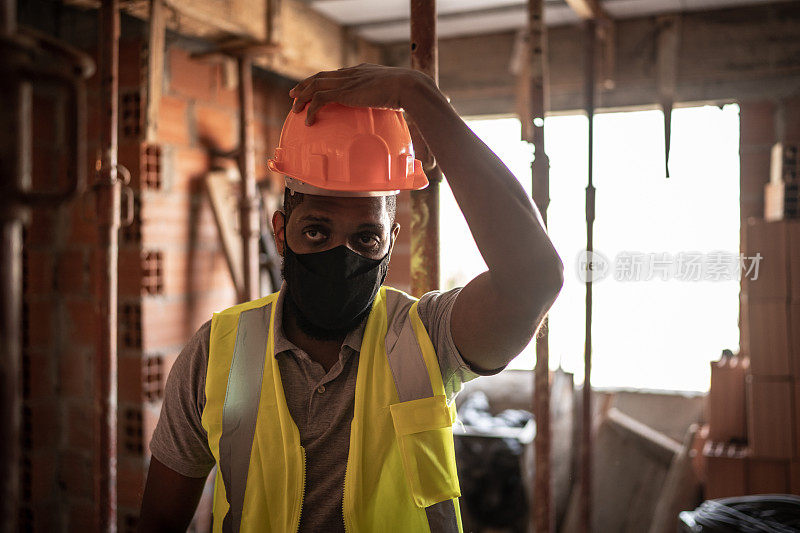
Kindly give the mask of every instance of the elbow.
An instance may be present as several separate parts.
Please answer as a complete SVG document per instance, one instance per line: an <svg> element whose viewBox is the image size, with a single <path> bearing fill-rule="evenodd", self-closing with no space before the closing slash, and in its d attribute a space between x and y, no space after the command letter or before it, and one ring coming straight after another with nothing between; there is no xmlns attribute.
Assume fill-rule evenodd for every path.
<svg viewBox="0 0 800 533"><path fill-rule="evenodd" d="M559 255L553 250L553 257L548 268L542 270L548 273L544 275L544 284L543 288L545 293L549 296L548 303L548 307L554 302L561 290L564 284L564 265Z"/></svg>

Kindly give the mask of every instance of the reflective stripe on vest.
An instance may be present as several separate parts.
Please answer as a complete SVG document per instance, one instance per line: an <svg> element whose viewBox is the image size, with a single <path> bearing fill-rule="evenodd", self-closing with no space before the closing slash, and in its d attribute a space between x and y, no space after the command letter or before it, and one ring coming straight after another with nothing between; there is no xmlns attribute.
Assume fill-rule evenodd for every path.
<svg viewBox="0 0 800 533"><path fill-rule="evenodd" d="M273 302L263 307L243 311L240 315L223 410L222 424L223 429L219 444L220 450L220 470L224 482L230 508L223 522L223 531L227 533L239 533L248 471L264 367L264 353L267 342L268 326Z"/></svg>
<svg viewBox="0 0 800 533"><path fill-rule="evenodd" d="M459 532L461 528L457 500L458 492L454 457L452 453L452 433L447 437L430 428L449 427L454 417L453 408L446 405L441 377L435 355L431 362L432 346L416 311L416 304L410 305L410 299L398 291L382 288L379 297L382 315L375 316L374 320L382 319L385 333L384 346L377 350L362 345L362 357L384 350L399 402L389 405L397 434L395 446L399 446L405 473L418 510L424 507L428 527L434 532ZM274 354L265 349L271 343L270 330L276 297L267 297L259 308L251 306L239 311L221 417L221 428L216 427L219 435L218 462L228 508L220 529L227 533L238 533L242 525L251 454L257 454L253 449L266 359L268 364L274 365ZM425 465L417 465L415 436L420 431L432 442L423 444L423 457L433 450L448 456L434 463L434 469L447 477L444 482L431 481ZM361 530L376 519L364 519L356 501L363 502L366 488L349 498L345 496L345 524L353 523L352 529ZM386 326L386 308L395 310L398 305L405 314L399 334ZM354 452L352 443L356 440L354 428L351 432L351 447L345 484L346 494L350 473L352 461L369 455L360 444ZM356 416L363 412L366 374L356 382ZM360 477L349 484L362 483L364 465L352 467ZM216 498L220 491L215 488L215 521L220 518ZM357 507L348 521L347 504ZM282 409L286 409L282 391L277 396ZM371 508L362 512L374 516L376 510ZM426 345L427 361L420 344L424 341ZM263 480L253 480L259 490ZM273 381L281 387L279 374ZM375 305L370 316L371 322L376 311ZM405 481L401 478L393 481L400 484ZM301 512L297 508L297 521Z"/></svg>

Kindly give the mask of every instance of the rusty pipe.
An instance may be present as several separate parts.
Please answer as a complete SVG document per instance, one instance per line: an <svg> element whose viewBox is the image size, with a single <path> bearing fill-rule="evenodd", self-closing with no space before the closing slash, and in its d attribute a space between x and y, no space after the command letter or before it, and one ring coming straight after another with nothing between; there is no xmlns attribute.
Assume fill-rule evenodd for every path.
<svg viewBox="0 0 800 533"><path fill-rule="evenodd" d="M580 523L583 531L589 533L592 529L592 400L591 380L592 360L592 282L591 271L587 271L585 310L584 383L582 393L582 419L580 455L581 459L580 490ZM586 193L587 256L590 260L593 250L593 226L595 215L595 189L593 185L593 138L594 132L593 121L595 109L595 61L596 23L592 19L585 21L585 56L584 60L585 78L585 109L588 119L588 181Z"/></svg>
<svg viewBox="0 0 800 533"><path fill-rule="evenodd" d="M535 157L531 164L532 178L532 197L546 225L549 202L549 159L545 151L545 137L544 122L547 103L547 37L544 19L544 0L528 0L528 68L522 70L529 75L527 96L529 105L523 107L530 110L530 116L524 119L531 121L523 131L530 131ZM550 419L550 397L549 352L547 329L548 325L545 317L541 333L536 339L536 364L534 372L534 385L533 410L536 422L535 453L535 472L531 511L533 530L538 533L551 533L555 527L555 511L552 499L552 470L551 461L552 439Z"/></svg>
<svg viewBox="0 0 800 533"><path fill-rule="evenodd" d="M100 10L100 27L98 48L100 52L101 102L103 109L100 132L101 164L94 187L98 225L97 277L95 281L99 328L94 361L94 464L95 530L99 532L116 531L117 425L117 375L118 235L120 224L121 184L118 178L118 121L119 47L120 27L119 0L103 0Z"/></svg>
<svg viewBox="0 0 800 533"><path fill-rule="evenodd" d="M260 297L260 273L258 240L260 235L259 224L259 202L256 188L254 144L254 116L252 66L252 60L249 54L243 54L238 57L239 93L241 112L239 138L239 166L241 178L240 205L240 225L243 248L243 290L239 297L240 301L248 301Z"/></svg>
<svg viewBox="0 0 800 533"><path fill-rule="evenodd" d="M411 229L411 293L418 297L426 292L438 289L440 265L439 256L439 186L442 179L442 173L416 125L408 120L416 157L422 161L424 171L429 182L428 188L410 193L412 214ZM438 84L438 52L436 26L436 0L410 0L410 42L412 67L428 75Z"/></svg>

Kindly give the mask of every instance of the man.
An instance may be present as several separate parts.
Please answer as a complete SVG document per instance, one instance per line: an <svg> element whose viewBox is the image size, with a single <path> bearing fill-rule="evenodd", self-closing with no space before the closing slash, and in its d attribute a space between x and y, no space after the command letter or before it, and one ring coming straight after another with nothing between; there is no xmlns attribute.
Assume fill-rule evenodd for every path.
<svg viewBox="0 0 800 533"><path fill-rule="evenodd" d="M420 130L449 183L488 268L463 288L425 294L418 302L401 292L380 287L400 228L395 221L395 197L387 190L362 197L311 188L316 194L296 192L312 180L300 175L288 178L284 209L272 218L278 249L284 258L284 285L279 293L220 313L198 331L178 358L168 380L162 414L151 444L152 458L141 511L140 531L180 531L189 524L210 469L219 466L214 501L214 531L459 531L457 481L452 450L452 398L466 380L500 371L528 344L563 284L563 266L543 227L539 213L511 172L466 126L429 77L409 69L364 64L311 76L292 89L293 113L304 114L309 136L323 115L339 103L351 108L404 109ZM324 174L334 172L334 163L298 162Z"/></svg>

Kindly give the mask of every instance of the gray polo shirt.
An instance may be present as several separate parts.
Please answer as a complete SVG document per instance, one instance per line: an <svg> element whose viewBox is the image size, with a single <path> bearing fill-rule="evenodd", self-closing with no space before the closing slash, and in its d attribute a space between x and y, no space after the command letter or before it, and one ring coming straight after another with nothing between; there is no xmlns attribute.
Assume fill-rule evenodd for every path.
<svg viewBox="0 0 800 533"><path fill-rule="evenodd" d="M366 320L343 341L338 360L328 372L285 337L282 324L284 290L281 289L275 311L275 353L281 374L288 409L299 431L301 443L306 452L306 487L300 527L300 532L345 531L341 512L345 471L348 453L358 361ZM206 477L215 464L201 420L205 402L205 384L211 324L209 320L196 333L178 356L168 377L162 410L150 444L151 454L170 469L189 477ZM418 312L434 346L448 397L453 398L464 383L478 376L464 361L454 344L450 330L451 311L460 287L446 292L429 292L420 299Z"/></svg>

